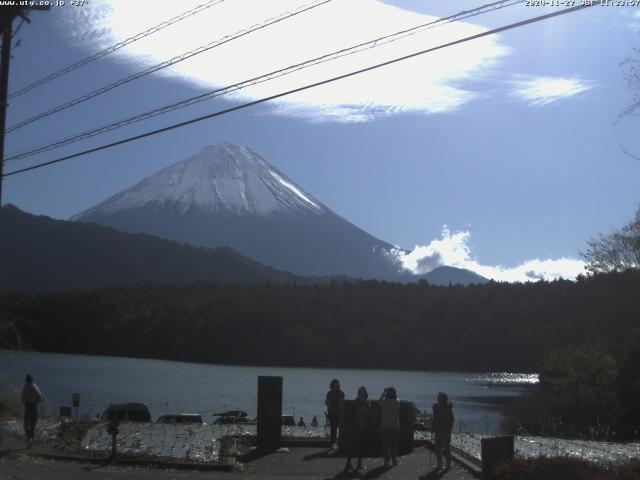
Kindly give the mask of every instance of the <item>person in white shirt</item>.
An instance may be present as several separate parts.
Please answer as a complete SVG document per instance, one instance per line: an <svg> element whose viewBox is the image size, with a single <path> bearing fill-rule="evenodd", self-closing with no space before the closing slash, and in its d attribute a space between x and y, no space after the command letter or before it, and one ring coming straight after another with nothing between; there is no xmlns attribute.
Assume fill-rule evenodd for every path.
<svg viewBox="0 0 640 480"><path fill-rule="evenodd" d="M381 415L380 421L382 445L383 449L384 466L387 467L389 464L389 455L394 466L397 465L398 442L399 422L399 415L400 405L397 399L397 393L394 387L385 388L378 403L380 407Z"/></svg>
<svg viewBox="0 0 640 480"><path fill-rule="evenodd" d="M42 399L42 395L36 384L35 384L31 375L27 374L25 379L25 383L21 392L21 401L25 404L24 421L24 428L26 439L30 445L33 441L38 417L37 406Z"/></svg>

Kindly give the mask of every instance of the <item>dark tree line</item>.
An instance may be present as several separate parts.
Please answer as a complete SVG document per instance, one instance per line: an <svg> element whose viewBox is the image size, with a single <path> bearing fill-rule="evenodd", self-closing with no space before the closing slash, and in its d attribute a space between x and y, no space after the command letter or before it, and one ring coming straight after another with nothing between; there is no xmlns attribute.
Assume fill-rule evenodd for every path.
<svg viewBox="0 0 640 480"><path fill-rule="evenodd" d="M435 287L424 283L406 285L373 281L347 283L337 282L326 286L290 285L229 286L212 284L184 286L142 286L69 293L28 294L16 293L0 295L0 321L11 321L11 335L17 336L37 350L74 353L135 356L214 363L414 369L423 370L485 370L536 371L545 353L561 347L596 340L611 349L619 348L640 324L640 271L627 271L565 281L513 284L493 283L463 287Z"/></svg>

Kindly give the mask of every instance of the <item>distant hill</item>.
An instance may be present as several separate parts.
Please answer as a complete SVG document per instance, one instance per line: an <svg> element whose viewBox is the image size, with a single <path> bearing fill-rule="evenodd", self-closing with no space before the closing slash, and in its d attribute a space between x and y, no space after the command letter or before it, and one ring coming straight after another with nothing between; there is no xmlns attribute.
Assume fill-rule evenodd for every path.
<svg viewBox="0 0 640 480"><path fill-rule="evenodd" d="M304 277L272 268L246 257L229 247L208 248L191 246L145 234L126 233L112 228L90 223L57 220L24 212L12 205L5 205L0 210L0 290L36 292L54 290L71 290L133 285L143 283L170 284L184 284L198 282L212 282L245 285L269 282L276 283L324 284L332 281L351 281L347 276L320 277ZM425 275L417 276L406 274L400 278L406 282L423 279L434 285L468 285L472 283L487 283L486 279L470 271L451 267L440 267Z"/></svg>
<svg viewBox="0 0 640 480"><path fill-rule="evenodd" d="M22 211L11 205L0 208L0 289L6 291L40 291L70 289L90 289L99 287L132 285L147 282L171 284L183 284L201 281L231 284L282 283L302 281L301 277L265 266L242 255L230 248L197 248L145 234L131 234L95 224L56 220L43 216L35 216Z"/></svg>
<svg viewBox="0 0 640 480"><path fill-rule="evenodd" d="M441 266L422 276L421 277L431 284L440 286L457 285L483 284L489 282L488 279L470 270L447 266Z"/></svg>

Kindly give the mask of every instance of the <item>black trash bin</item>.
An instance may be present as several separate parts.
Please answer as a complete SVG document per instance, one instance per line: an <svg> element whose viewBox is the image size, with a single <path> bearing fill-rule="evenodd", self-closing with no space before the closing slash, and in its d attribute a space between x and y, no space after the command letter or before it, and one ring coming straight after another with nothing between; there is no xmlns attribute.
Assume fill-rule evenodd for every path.
<svg viewBox="0 0 640 480"><path fill-rule="evenodd" d="M416 408L413 402L405 401L400 401L399 422L399 436L398 455L404 455L413 452L414 425ZM365 456L372 457L382 456L382 447L380 427L380 408L377 400L370 401L371 407L371 415L367 438L367 442L365 446ZM352 415L355 400L346 400L342 402L340 417L340 424L339 443L340 451L347 455L350 451L354 436Z"/></svg>
<svg viewBox="0 0 640 480"><path fill-rule="evenodd" d="M416 417L416 408L414 402L404 401L400 401L399 424L399 454L402 455L408 454L413 451L414 429L414 424Z"/></svg>

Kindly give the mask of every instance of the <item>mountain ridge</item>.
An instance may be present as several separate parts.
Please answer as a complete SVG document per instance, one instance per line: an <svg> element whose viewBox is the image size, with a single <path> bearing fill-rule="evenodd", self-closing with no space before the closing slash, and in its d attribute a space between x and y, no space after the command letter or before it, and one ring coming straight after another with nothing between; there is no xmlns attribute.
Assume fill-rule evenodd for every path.
<svg viewBox="0 0 640 480"><path fill-rule="evenodd" d="M96 224L71 222L25 212L10 204L0 208L0 226L12 234L0 236L0 290L37 292L57 290L84 290L105 287L121 287L147 283L179 285L207 282L248 285L268 282L278 285L293 283L304 285L322 285L337 281L348 282L357 280L343 276L325 276L305 277L277 270L254 261L228 247L198 248L146 234L130 234ZM445 286L462 284L466 286L470 272L452 267L439 267L428 274L420 276L406 276L404 282L426 280L429 284ZM439 278L441 269L447 270L444 279Z"/></svg>
<svg viewBox="0 0 640 480"><path fill-rule="evenodd" d="M0 211L0 222L3 230L12 234L0 236L0 289L15 291L84 290L94 288L127 286L142 283L171 284L185 284L199 282L216 282L230 284L241 284L305 282L319 283L328 282L328 279L312 278L307 279L260 264L227 247L212 249L198 248L145 234L133 234L94 224L73 222L29 214L12 205L3 205Z"/></svg>

